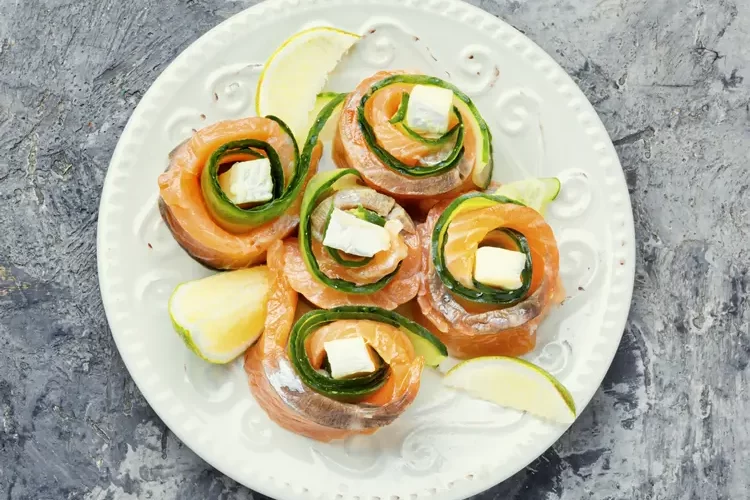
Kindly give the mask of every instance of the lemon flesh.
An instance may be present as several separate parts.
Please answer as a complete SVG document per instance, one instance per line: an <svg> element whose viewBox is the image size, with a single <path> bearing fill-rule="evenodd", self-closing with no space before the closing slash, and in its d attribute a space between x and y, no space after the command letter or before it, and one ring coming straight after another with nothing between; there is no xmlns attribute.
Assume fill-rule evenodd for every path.
<svg viewBox="0 0 750 500"><path fill-rule="evenodd" d="M174 328L183 339L188 347L200 357L212 363L222 364L230 362L245 351L262 333L266 316L266 305L269 288L269 273L266 265L251 268L216 274L209 277L184 283L177 286L170 297L168 309Z"/></svg>
<svg viewBox="0 0 750 500"><path fill-rule="evenodd" d="M496 190L494 194L503 196L520 202L544 215L547 205L557 197L561 188L561 184L558 178L531 178L502 185Z"/></svg>
<svg viewBox="0 0 750 500"><path fill-rule="evenodd" d="M558 423L569 424L573 422L576 416L575 403L572 396L556 378L540 367L522 359L498 356L477 358L460 363L447 372L443 383L450 387L465 391L478 398L498 404L502 406L526 412Z"/></svg>
<svg viewBox="0 0 750 500"><path fill-rule="evenodd" d="M306 139L310 120L310 115L315 105L317 96L325 86L329 75L350 48L360 39L359 35L328 27L317 27L299 32L285 41L271 56L265 64L258 83L255 102L257 116L275 115L288 124L299 144Z"/></svg>

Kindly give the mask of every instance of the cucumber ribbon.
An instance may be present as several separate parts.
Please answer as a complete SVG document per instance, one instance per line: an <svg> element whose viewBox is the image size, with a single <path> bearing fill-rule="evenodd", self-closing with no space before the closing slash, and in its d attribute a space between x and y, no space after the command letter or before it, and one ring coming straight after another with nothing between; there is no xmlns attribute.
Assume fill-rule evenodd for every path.
<svg viewBox="0 0 750 500"><path fill-rule="evenodd" d="M213 219L226 230L235 233L242 233L267 223L281 216L299 195L310 168L311 158L300 158L297 144L288 126L279 117L267 116L279 125L281 132L293 146L292 158L287 158L286 170L278 153L268 141L250 138L231 141L220 146L212 153L201 173L201 188L206 205ZM240 207L231 201L221 187L218 179L220 167L231 162L252 160L265 157L269 160L273 185L272 200L247 208ZM284 171L293 172L290 179L285 179Z"/></svg>

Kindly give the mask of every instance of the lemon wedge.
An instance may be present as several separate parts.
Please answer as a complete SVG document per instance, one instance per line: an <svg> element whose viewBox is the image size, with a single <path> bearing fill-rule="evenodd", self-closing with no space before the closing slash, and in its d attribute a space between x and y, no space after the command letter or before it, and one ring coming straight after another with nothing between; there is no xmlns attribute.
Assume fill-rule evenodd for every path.
<svg viewBox="0 0 750 500"><path fill-rule="evenodd" d="M266 316L266 300L269 288L269 273L266 265L251 268L216 274L205 278L184 283L177 286L170 297L168 308L174 328L191 350L206 361L219 364L228 363L244 352L262 333Z"/></svg>
<svg viewBox="0 0 750 500"><path fill-rule="evenodd" d="M561 184L558 178L530 178L502 185L494 193L520 202L544 215L546 208L550 202L557 198L561 188Z"/></svg>
<svg viewBox="0 0 750 500"><path fill-rule="evenodd" d="M448 371L444 378L444 384L455 389L463 390L478 398L511 408L529 413L558 423L569 424L573 422L576 416L575 403L571 394L556 378L540 367L522 359L499 356L474 358L460 363Z"/></svg>
<svg viewBox="0 0 750 500"><path fill-rule="evenodd" d="M257 116L275 115L288 125L299 143L303 142L306 138L310 121L310 115L315 105L317 96L325 86L329 75L350 48L360 39L359 35L329 27L316 27L301 31L284 41L265 63L257 86L255 103Z"/></svg>

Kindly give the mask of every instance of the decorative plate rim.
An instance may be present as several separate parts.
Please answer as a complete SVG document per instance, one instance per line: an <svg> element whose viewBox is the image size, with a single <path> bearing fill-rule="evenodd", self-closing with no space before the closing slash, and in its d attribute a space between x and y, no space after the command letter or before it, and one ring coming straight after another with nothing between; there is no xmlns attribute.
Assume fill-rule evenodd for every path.
<svg viewBox="0 0 750 500"><path fill-rule="evenodd" d="M588 386L580 401L579 415L588 404L608 371L623 334L632 297L635 269L635 236L632 210L624 176L616 151L598 115L572 79L545 51L510 25L475 6L456 0L266 0L229 18L213 28L190 45L162 72L145 94L127 122L112 156L101 196L97 229L97 269L104 308L115 343L130 374L148 403L176 436L216 469L260 493L278 498L361 498L324 491L316 492L294 486L281 477L253 475L252 480L238 468L221 460L220 451L206 439L201 439L182 416L184 409L178 400L171 407L168 400L176 398L171 389L157 374L136 366L136 354L128 349L127 340L133 333L126 320L134 313L117 274L117 243L121 236L112 220L123 208L121 198L127 194L118 187L118 181L134 174L127 167L127 152L143 142L145 117L156 110L156 100L172 87L181 83L188 64L193 64L211 45L221 45L251 20L269 13L284 16L284 8L298 9L363 4L380 6L405 5L453 18L454 22L469 24L465 16L481 20L471 24L472 28L484 32L512 48L555 86L557 91L575 112L598 158L598 166L604 170L604 194L612 211L609 221L614 250L609 296L602 324L605 334L600 336L596 351L602 354L589 365L589 375L597 381ZM526 466L552 446L567 429L557 426L537 435L535 443L521 454L517 467L508 468L506 464L489 464L480 476L456 480L447 489L404 492L400 498L462 498L479 493L503 481Z"/></svg>

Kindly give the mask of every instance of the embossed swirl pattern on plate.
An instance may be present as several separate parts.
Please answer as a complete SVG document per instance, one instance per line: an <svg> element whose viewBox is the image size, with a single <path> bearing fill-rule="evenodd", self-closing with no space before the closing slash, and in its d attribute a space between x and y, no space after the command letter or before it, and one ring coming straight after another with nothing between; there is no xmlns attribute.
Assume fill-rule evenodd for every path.
<svg viewBox="0 0 750 500"><path fill-rule="evenodd" d="M378 16L361 25L360 32L364 34L363 38L353 49L348 57L375 70L392 69L399 68L419 71L438 76L447 76L445 69L441 67L435 55L422 39L410 30L401 22L396 19ZM360 80L363 74L359 74Z"/></svg>
<svg viewBox="0 0 750 500"><path fill-rule="evenodd" d="M501 131L510 136L515 136L532 131L540 127L541 120L540 116L542 103L542 98L537 94L531 90L526 88L515 88L506 90L495 100L495 107L494 114L495 122Z"/></svg>
<svg viewBox="0 0 750 500"><path fill-rule="evenodd" d="M164 222L159 212L158 205L158 192L150 197L148 201L142 206L133 221L132 230L137 239L141 242L142 246L149 249L149 253L155 256L162 258L175 255L179 252L179 246L171 235Z"/></svg>
<svg viewBox="0 0 750 500"><path fill-rule="evenodd" d="M181 276L174 270L162 269L154 269L138 277L135 283L134 290L134 296L144 310L156 313L166 311L169 297L174 289L182 280Z"/></svg>
<svg viewBox="0 0 750 500"><path fill-rule="evenodd" d="M257 82L263 67L261 63L251 64L233 64L221 67L211 72L206 78L205 88L213 103L212 109L221 114L223 119L232 118L237 118L254 115L255 104L254 99Z"/></svg>
<svg viewBox="0 0 750 500"><path fill-rule="evenodd" d="M331 467L348 476L360 476L376 474L382 472L384 455L380 437L377 433L369 436L359 435L350 436L341 442L315 446L312 451Z"/></svg>
<svg viewBox="0 0 750 500"><path fill-rule="evenodd" d="M186 140L196 131L203 126L201 116L201 112L194 108L187 107L177 109L167 121L166 130L167 145L176 146Z"/></svg>
<svg viewBox="0 0 750 500"><path fill-rule="evenodd" d="M559 219L571 219L582 216L587 210L592 203L593 195L591 183L587 173L579 169L568 169L557 175L561 183L561 190L555 202L550 205L549 211L552 216Z"/></svg>
<svg viewBox="0 0 750 500"><path fill-rule="evenodd" d="M235 405L240 397L239 391L240 386L237 382L235 374L237 370L235 364L242 361L241 360L225 365L211 364L201 359L189 350L185 349L185 357L184 362L186 382L195 394L195 398L205 405L216 411L229 409Z"/></svg>
<svg viewBox="0 0 750 500"><path fill-rule="evenodd" d="M560 254L560 275L568 291L582 291L589 290L595 292L600 264L600 249L595 236L586 230L567 228L558 237L558 246Z"/></svg>
<svg viewBox="0 0 750 500"><path fill-rule="evenodd" d="M473 409L482 408L481 414L484 418L480 420L472 418L472 411L465 411L465 417L448 419L439 416L436 422L420 421L406 436L402 441L400 456L403 462L402 467L406 473L420 475L440 472L445 464L449 462L451 453L471 453L465 446L472 446L473 440L466 439L467 436L481 436L489 440L500 439L503 434L520 425L525 417L523 412L498 407L489 403L471 401Z"/></svg>
<svg viewBox="0 0 750 500"><path fill-rule="evenodd" d="M496 127L493 135L500 146L494 149L497 161L501 168L509 169L515 177L521 178L542 176L547 169L545 164L547 153L542 113L543 101L541 97L533 91L527 88L512 88L502 91L495 101L492 119Z"/></svg>
<svg viewBox="0 0 750 500"><path fill-rule="evenodd" d="M243 442L249 449L257 451L270 451L273 447L274 429L274 425L256 404L253 401L242 413L240 420L240 432Z"/></svg>
<svg viewBox="0 0 750 500"><path fill-rule="evenodd" d="M540 353L532 358L531 362L543 368L558 378L563 378L572 366L573 348L571 344L566 339L552 341L543 346Z"/></svg>
<svg viewBox="0 0 750 500"><path fill-rule="evenodd" d="M469 44L460 51L457 64L458 70L451 74L452 80L460 89L471 97L475 97L483 94L489 92L497 81L500 75L500 71L495 59L495 53L488 47L484 45L474 44Z"/></svg>

